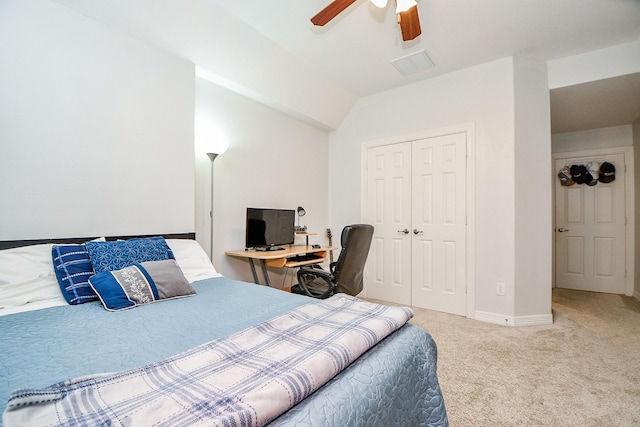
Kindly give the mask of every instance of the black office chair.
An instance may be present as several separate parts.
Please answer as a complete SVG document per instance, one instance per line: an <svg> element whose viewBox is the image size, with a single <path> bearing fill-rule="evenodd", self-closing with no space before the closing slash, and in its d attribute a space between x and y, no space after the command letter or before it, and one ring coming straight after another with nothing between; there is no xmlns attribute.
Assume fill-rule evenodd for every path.
<svg viewBox="0 0 640 427"><path fill-rule="evenodd" d="M355 296L363 290L363 273L373 234L374 227L367 224L355 224L344 227L341 237L341 244L342 248L337 261L330 264L330 271L322 270L319 266L303 267L297 273L298 284L292 286L291 292L321 299L325 299L336 293L344 293Z"/></svg>

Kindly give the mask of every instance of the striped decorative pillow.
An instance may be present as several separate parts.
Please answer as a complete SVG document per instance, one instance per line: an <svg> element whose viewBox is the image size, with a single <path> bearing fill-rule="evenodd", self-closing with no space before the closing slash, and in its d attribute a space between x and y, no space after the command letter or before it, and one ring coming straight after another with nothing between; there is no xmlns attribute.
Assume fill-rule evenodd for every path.
<svg viewBox="0 0 640 427"><path fill-rule="evenodd" d="M98 297L89 284L88 279L95 274L87 249L85 244L66 244L52 246L52 257L55 274L64 297L68 303L74 305L92 301L97 301Z"/></svg>

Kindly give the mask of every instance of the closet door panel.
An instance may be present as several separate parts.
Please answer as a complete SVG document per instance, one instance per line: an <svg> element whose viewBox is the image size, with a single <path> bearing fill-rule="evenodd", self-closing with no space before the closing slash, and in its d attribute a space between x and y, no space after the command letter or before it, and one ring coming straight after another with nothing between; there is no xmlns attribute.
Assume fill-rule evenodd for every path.
<svg viewBox="0 0 640 427"><path fill-rule="evenodd" d="M414 141L412 145L412 220L412 305L419 307L463 315L466 313L466 136L463 132ZM431 249L425 252L427 246Z"/></svg>
<svg viewBox="0 0 640 427"><path fill-rule="evenodd" d="M367 297L403 304L411 305L411 236L409 232L411 225L411 146L409 142L371 148L367 150L367 207L366 222L374 226L374 235L365 275L366 293Z"/></svg>

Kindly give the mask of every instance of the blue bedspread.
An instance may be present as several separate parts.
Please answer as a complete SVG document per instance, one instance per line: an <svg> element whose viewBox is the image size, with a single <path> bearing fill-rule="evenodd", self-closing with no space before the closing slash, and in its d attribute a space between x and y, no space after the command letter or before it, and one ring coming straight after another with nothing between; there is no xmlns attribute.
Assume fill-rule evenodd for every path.
<svg viewBox="0 0 640 427"><path fill-rule="evenodd" d="M194 283L198 296L173 300L115 313L104 310L100 303L89 303L78 306L64 306L0 317L0 411L4 411L8 395L16 388L42 388L66 379L89 374L119 371L158 361L203 343L241 330L309 302L308 298L256 285L223 278L217 278ZM314 394L274 421L272 425L370 426L374 425L389 426L447 425L445 408L436 374L436 348L432 339L426 332L412 325L407 325L383 341Z"/></svg>

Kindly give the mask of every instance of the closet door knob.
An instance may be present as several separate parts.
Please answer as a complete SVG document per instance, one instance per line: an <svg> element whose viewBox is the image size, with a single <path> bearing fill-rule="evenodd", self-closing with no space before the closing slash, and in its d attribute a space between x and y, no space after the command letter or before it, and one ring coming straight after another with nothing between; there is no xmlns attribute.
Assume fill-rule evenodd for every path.
<svg viewBox="0 0 640 427"><path fill-rule="evenodd" d="M403 230L398 230L398 233L408 234L411 232L406 228Z"/></svg>
<svg viewBox="0 0 640 427"><path fill-rule="evenodd" d="M567 232L571 230L568 229L560 228L559 227L558 232Z"/></svg>
<svg viewBox="0 0 640 427"><path fill-rule="evenodd" d="M421 230L414 229L413 231L414 235L418 235L423 233L423 231Z"/></svg>

